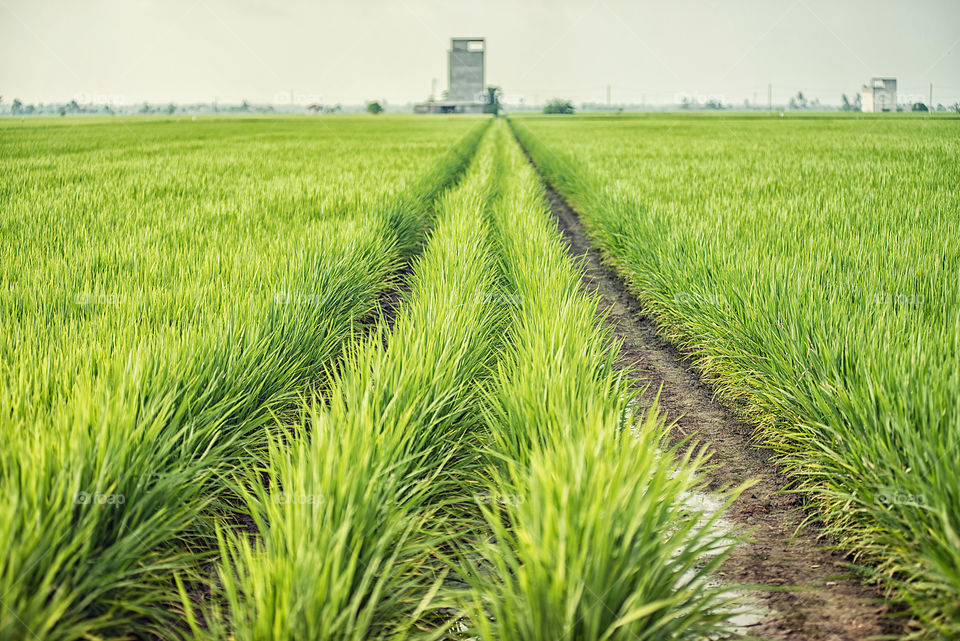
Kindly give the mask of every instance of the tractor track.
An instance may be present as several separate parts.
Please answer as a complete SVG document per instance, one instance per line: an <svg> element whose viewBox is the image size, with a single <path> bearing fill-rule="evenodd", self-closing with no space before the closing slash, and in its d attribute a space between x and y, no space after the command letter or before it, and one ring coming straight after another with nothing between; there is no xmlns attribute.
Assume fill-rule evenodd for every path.
<svg viewBox="0 0 960 641"><path fill-rule="evenodd" d="M649 402L659 389L659 405L669 424L673 422L672 439L689 439L707 446L712 455L707 475L711 488L733 487L751 480L756 481L732 505L724 516L747 541L737 548L719 570L719 577L725 584L757 587L742 592L744 605L758 614L749 617L739 631L751 637L794 641L805 640L860 641L874 637L900 638L904 627L889 618L890 608L876 589L864 584L850 566L850 558L829 547L832 542L815 525L803 523L807 515L795 495L784 492L789 480L778 469L770 451L755 443L753 428L716 400L712 391L701 378L690 359L661 337L656 322L643 312L641 303L630 293L622 277L605 264L601 252L592 245L575 212L541 175L549 204L573 260L582 264L581 283L584 290L598 295L613 337L622 341L621 362L648 388L640 402Z"/></svg>

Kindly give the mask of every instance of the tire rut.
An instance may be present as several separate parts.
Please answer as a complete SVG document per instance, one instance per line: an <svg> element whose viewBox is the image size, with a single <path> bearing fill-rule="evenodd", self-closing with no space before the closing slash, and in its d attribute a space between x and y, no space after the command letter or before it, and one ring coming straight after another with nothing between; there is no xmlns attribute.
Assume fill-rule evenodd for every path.
<svg viewBox="0 0 960 641"><path fill-rule="evenodd" d="M597 293L613 336L622 341L621 360L648 389L641 401L648 403L660 389L660 409L674 426L672 439L690 438L707 446L712 453L708 478L711 488L735 486L752 479L756 481L733 504L724 517L748 540L738 547L719 570L719 578L726 584L757 586L762 588L743 592L744 601L759 612L740 631L752 637L782 640L859 641L873 637L900 637L903 628L889 618L890 608L878 591L862 583L850 565L849 556L827 548L831 543L815 525L802 525L806 516L796 495L783 492L790 480L780 473L770 452L754 442L752 428L729 409L719 404L688 358L659 336L657 325L628 290L624 280L605 264L599 249L593 247L575 212L542 177L549 204L565 239L571 259L582 263L582 289Z"/></svg>

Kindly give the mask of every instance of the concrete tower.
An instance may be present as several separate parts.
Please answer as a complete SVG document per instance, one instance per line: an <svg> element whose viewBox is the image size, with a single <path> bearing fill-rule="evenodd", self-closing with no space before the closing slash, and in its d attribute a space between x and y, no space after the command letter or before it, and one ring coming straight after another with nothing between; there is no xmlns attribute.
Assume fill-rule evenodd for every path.
<svg viewBox="0 0 960 641"><path fill-rule="evenodd" d="M449 86L447 100L454 102L482 102L486 99L484 95L485 85L485 40L481 38L453 38L451 42L451 47L449 51Z"/></svg>

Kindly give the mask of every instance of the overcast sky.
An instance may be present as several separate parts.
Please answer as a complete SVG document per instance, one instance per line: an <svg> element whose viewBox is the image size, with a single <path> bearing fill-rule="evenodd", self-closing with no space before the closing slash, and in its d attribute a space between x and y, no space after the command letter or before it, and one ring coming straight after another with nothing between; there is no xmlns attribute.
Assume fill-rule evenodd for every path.
<svg viewBox="0 0 960 641"><path fill-rule="evenodd" d="M292 92L297 103L357 104L375 98L398 104L427 98L436 77L439 91L446 88L446 54L451 36L487 37L487 83L501 85L508 102L538 102L555 96L603 103L610 84L613 102L673 103L682 94L740 104L745 98L766 104L767 83L772 83L776 103L799 91L835 105L843 92L852 96L870 76L896 76L902 96L925 101L930 82L934 85L934 102L960 101L960 0L643 0L355 0L342 2L289 0L0 0L0 94L7 103L17 96L26 102L64 102L78 96L98 102L236 102L283 103Z"/></svg>

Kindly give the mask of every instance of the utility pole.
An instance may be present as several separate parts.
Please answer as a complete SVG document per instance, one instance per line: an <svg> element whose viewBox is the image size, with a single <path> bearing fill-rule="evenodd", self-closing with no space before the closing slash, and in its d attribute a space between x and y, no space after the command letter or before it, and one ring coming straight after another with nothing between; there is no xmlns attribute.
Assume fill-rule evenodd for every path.
<svg viewBox="0 0 960 641"><path fill-rule="evenodd" d="M437 79L433 77L432 82L432 87L431 92L430 101L433 102L436 100L436 89Z"/></svg>
<svg viewBox="0 0 960 641"><path fill-rule="evenodd" d="M768 110L772 112L772 83L768 85Z"/></svg>

